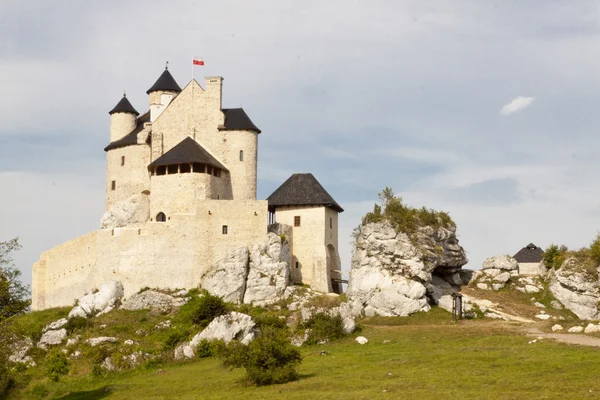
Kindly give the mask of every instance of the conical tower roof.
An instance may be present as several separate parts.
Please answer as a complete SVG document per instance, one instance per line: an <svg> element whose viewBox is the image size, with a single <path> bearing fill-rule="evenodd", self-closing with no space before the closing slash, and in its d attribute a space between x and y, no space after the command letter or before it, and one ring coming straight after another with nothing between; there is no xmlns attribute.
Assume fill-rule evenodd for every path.
<svg viewBox="0 0 600 400"><path fill-rule="evenodd" d="M180 93L182 90L166 67L165 70L154 84L146 93L149 94L155 91L170 91Z"/></svg>
<svg viewBox="0 0 600 400"><path fill-rule="evenodd" d="M111 115L118 112L131 113L137 116L139 114L131 104L124 93L122 98L117 104L109 113Z"/></svg>
<svg viewBox="0 0 600 400"><path fill-rule="evenodd" d="M338 212L344 212L343 208L336 202L316 179L311 173L298 173L293 175L289 178L267 198L269 208L274 209L281 206L299 206L320 205L329 207Z"/></svg>

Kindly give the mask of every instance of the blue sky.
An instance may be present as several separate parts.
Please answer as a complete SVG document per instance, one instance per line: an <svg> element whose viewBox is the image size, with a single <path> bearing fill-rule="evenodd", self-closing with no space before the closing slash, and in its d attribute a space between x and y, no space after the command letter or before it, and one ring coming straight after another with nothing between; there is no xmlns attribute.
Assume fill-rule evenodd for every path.
<svg viewBox="0 0 600 400"><path fill-rule="evenodd" d="M380 190L388 185L409 204L447 210L458 224L458 237L470 260L468 267L477 269L486 257L501 253L513 254L531 241L543 247L553 242L579 247L590 243L600 226L600 191L597 182L600 112L600 35L598 2L526 1L479 2L469 1L217 1L114 1L92 2L5 0L0 3L0 74L3 78L0 103L0 241L19 236L24 247L16 256L26 281L30 280L30 267L41 251L98 228L104 205L105 146L109 140L109 112L125 89L134 106L142 112L148 103L145 92L162 72L166 60L181 87L191 79L191 57L200 55L207 63L195 76L224 76L224 107L243 107L263 132L259 138L259 198L265 198L293 172L311 172L346 210L340 218L340 251L345 271L350 267L350 232L374 203Z"/></svg>

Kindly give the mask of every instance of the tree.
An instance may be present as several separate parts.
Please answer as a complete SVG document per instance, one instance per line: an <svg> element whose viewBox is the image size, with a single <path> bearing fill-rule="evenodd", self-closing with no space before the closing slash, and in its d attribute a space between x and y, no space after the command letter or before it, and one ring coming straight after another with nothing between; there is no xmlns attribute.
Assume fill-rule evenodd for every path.
<svg viewBox="0 0 600 400"><path fill-rule="evenodd" d="M17 238L4 242L0 242L0 322L11 316L22 314L28 310L31 302L29 298L30 293L29 286L24 284L20 281L21 271L14 266L12 254L21 248Z"/></svg>

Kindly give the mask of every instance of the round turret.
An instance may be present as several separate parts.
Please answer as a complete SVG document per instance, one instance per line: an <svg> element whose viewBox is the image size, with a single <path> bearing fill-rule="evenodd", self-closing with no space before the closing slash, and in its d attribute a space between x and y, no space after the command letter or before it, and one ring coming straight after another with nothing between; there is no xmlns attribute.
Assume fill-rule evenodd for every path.
<svg viewBox="0 0 600 400"><path fill-rule="evenodd" d="M110 141L113 142L122 138L136 128L136 119L139 114L134 108L124 94L122 99L117 104L109 113L111 117L110 126Z"/></svg>
<svg viewBox="0 0 600 400"><path fill-rule="evenodd" d="M161 104L161 95L166 94L175 95L181 92L182 90L168 70L167 66L164 71L158 79L146 93L149 95L149 105L156 104Z"/></svg>

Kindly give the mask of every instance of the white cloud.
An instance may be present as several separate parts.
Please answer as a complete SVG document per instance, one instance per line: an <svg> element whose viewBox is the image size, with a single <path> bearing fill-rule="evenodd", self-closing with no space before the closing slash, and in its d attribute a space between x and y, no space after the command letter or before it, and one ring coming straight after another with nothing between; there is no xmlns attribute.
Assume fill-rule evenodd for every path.
<svg viewBox="0 0 600 400"><path fill-rule="evenodd" d="M534 97L525 97L519 96L511 101L511 102L503 106L501 112L502 115L509 115L516 112L524 109L528 107L532 104L535 99Z"/></svg>

